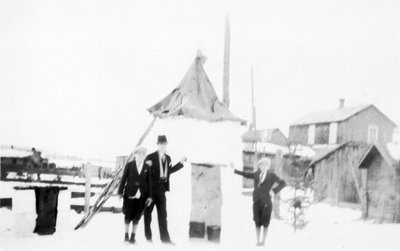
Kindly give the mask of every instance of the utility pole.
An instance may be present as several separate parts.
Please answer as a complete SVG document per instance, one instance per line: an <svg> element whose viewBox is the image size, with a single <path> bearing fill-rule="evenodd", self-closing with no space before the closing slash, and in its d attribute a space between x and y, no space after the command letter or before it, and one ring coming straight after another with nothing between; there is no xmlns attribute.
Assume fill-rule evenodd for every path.
<svg viewBox="0 0 400 251"><path fill-rule="evenodd" d="M223 78L223 103L228 109L230 104L229 90L230 70L230 26L229 15L226 15L225 22L225 36L224 57Z"/></svg>
<svg viewBox="0 0 400 251"><path fill-rule="evenodd" d="M253 66L251 66L251 93L252 111L252 118L251 131L253 131L254 135L254 152L253 169L256 170L257 168L257 145L257 135L256 116L255 97L254 87L254 83Z"/></svg>

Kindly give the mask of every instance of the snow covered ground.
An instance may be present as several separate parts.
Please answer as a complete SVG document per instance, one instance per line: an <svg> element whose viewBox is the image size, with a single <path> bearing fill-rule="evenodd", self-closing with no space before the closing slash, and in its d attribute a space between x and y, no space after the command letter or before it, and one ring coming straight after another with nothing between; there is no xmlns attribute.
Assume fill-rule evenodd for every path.
<svg viewBox="0 0 400 251"><path fill-rule="evenodd" d="M260 248L255 246L256 241L252 219L251 196L242 195L238 190L233 188L231 193L224 191L224 204L222 210L222 229L220 245L201 240L188 240L190 209L190 185L187 178L189 174L189 168L172 176L172 190L168 197L168 216L169 228L172 240L176 242L176 246L167 246L159 243L156 212L154 212L152 225L154 240L152 244L145 242L143 231L143 220L139 225L137 237L138 244L131 246L123 243L123 214L100 213L84 228L76 231L72 230L82 216L71 210L69 226L51 236L43 236L33 235L26 237L16 237L13 231L13 212L7 209L0 209L0 250L133 250L219 250L257 250L261 249L270 250L400 250L400 239L398 235L400 231L400 224L374 224L373 222L360 220L361 212L353 209L331 206L325 203L319 203L310 207L308 214L309 224L302 230L295 232L291 226L284 221L272 219L269 231L266 247ZM233 184L241 179L231 174L226 174ZM282 193L282 198L292 192L288 189ZM225 181L224 186L229 190L229 186Z"/></svg>

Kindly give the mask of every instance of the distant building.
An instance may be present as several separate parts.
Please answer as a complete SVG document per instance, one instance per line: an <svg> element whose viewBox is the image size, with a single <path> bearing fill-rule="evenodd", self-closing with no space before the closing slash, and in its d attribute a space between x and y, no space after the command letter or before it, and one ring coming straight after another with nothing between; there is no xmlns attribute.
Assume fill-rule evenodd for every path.
<svg viewBox="0 0 400 251"><path fill-rule="evenodd" d="M260 142L272 143L273 144L283 146L287 146L287 141L288 143L287 137L282 133L280 129L276 128L270 128L272 129L261 130L257 130L255 131L250 129L245 132L242 136L242 141L247 143Z"/></svg>
<svg viewBox="0 0 400 251"><path fill-rule="evenodd" d="M316 152L310 164L314 174L315 193L318 199L329 199L335 203L344 202L361 203L364 217L371 217L381 222L400 222L400 205L400 190L399 159L389 154L389 147L396 137L397 125L373 105L364 105L349 107L344 107L344 101L342 98L337 109L310 113L298 119L291 124L289 130L289 142L311 146Z"/></svg>
<svg viewBox="0 0 400 251"><path fill-rule="evenodd" d="M259 130L255 131L250 129L243 134L242 139L244 145L243 152L243 171L254 171L255 152L257 152L257 159L256 161L264 157L271 157L274 166L275 156L278 151L282 154L287 153L287 139L285 135L277 128L271 128L273 129ZM243 180L243 188L253 188L253 181L245 178Z"/></svg>
<svg viewBox="0 0 400 251"><path fill-rule="evenodd" d="M364 105L349 107L344 107L344 100L341 98L338 109L310 113L296 120L290 125L289 132L289 141L300 144L313 146L318 145L331 145L342 144L350 141L357 142L361 142L378 144L384 146L393 140L394 135L397 125L378 109L373 105Z"/></svg>

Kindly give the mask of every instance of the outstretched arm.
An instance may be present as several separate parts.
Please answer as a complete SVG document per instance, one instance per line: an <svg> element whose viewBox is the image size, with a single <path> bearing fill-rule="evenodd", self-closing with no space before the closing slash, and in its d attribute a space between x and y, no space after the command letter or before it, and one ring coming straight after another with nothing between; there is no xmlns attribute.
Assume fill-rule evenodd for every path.
<svg viewBox="0 0 400 251"><path fill-rule="evenodd" d="M240 171L236 169L234 169L234 173L237 174L238 174L246 178L253 179L255 178L255 172L250 172Z"/></svg>
<svg viewBox="0 0 400 251"><path fill-rule="evenodd" d="M186 160L185 156L183 159L182 157L182 160L173 166L172 166L171 162L172 162L170 158L169 161L169 170L168 170L170 174L171 174L179 170L184 167L183 162L187 161Z"/></svg>

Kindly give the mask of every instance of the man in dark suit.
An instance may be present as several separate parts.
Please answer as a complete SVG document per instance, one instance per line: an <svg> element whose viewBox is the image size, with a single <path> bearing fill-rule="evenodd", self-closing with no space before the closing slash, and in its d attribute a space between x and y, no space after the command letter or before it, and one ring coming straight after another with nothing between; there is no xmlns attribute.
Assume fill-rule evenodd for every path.
<svg viewBox="0 0 400 251"><path fill-rule="evenodd" d="M124 240L131 243L135 243L135 235L137 226L145 207L150 205L152 201L151 167L147 164L144 161L146 154L146 148L138 146L134 151L134 160L126 164L118 191L120 198L123 198L123 208L125 227L125 236ZM129 225L132 221L132 232L129 240Z"/></svg>
<svg viewBox="0 0 400 251"><path fill-rule="evenodd" d="M151 228L152 212L155 204L157 208L158 221L160 234L160 238L162 242L172 244L169 234L167 224L166 198L165 194L170 188L169 179L171 174L181 169L186 159L185 157L178 163L172 167L171 157L166 154L167 146L167 139L165 135L159 135L157 143L158 150L155 152L148 155L145 161L151 163L153 195L153 203L145 209L144 217L145 229L145 236L148 241L152 241L152 233Z"/></svg>
<svg viewBox="0 0 400 251"><path fill-rule="evenodd" d="M253 204L253 219L255 223L256 227L257 242L257 246L264 246L267 233L270 222L272 210L272 204L270 192L272 190L276 194L280 192L287 184L282 180L274 173L270 170L271 164L271 160L268 158L263 158L257 162L257 172L245 172L237 170L234 170L234 173L244 176L245 178L254 179ZM260 239L261 227L263 227L263 238L261 242Z"/></svg>

